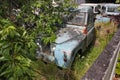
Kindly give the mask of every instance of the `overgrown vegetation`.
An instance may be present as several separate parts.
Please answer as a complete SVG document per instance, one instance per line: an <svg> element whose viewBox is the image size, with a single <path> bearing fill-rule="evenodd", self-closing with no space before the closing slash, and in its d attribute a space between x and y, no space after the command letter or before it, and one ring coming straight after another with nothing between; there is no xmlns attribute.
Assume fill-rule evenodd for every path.
<svg viewBox="0 0 120 80"><path fill-rule="evenodd" d="M118 60L116 67L116 70L115 71L117 76L120 77L120 55L119 53Z"/></svg>
<svg viewBox="0 0 120 80"><path fill-rule="evenodd" d="M36 57L36 51L37 47L36 43L36 39L38 36L39 35L44 43L45 45L49 43L54 41L56 37L55 32L59 26L60 25L57 25L62 23L62 19L60 13L65 13L64 9L68 8L69 6L69 0L64 0L64 3L61 3L61 6L57 7L53 7L52 2L51 0L4 0L0 0L0 65L1 63L0 70L0 79L5 80L31 80L35 79L35 75L38 71L36 69L37 65L35 55Z"/></svg>
<svg viewBox="0 0 120 80"><path fill-rule="evenodd" d="M28 34L24 28L20 27L16 28L12 23L7 20L2 19L0 22L1 23L5 25L3 26L1 25L0 36L1 37L0 40L0 64L3 64L0 67L0 78L5 79L13 80L17 79L15 80L20 80L24 79L25 80L32 79L31 76L33 76L33 70L32 66L31 66L34 61L33 61L35 58L35 49L37 48L35 43L34 40L34 36ZM23 76L26 75L28 76Z"/></svg>
<svg viewBox="0 0 120 80"><path fill-rule="evenodd" d="M56 65L52 64L47 64L47 65L42 62L38 61L41 66L38 68L41 72L42 73L41 77L38 78L41 80L41 79L50 80L79 80L83 77L85 73L96 59L100 54L103 50L107 43L109 42L113 35L116 29L113 29L118 25L114 25L114 23L113 23L107 22L109 23L100 23L95 25L96 27L97 36L95 42L91 44L87 50L85 51L87 52L82 53L80 57L77 55L70 71L70 69L60 70L59 67L58 69ZM100 26L101 24L101 28L99 31L97 28L98 24ZM108 33L105 31L110 30L110 32ZM103 34L104 32L104 36Z"/></svg>
<svg viewBox="0 0 120 80"><path fill-rule="evenodd" d="M49 64L47 65L40 61L37 62L36 58L35 57L36 48L37 48L35 41L36 41L36 37L38 37L38 33L41 37L41 38L45 44L49 43L54 41L56 37L55 32L58 28L60 23L61 25L62 23L61 13L67 14L69 12L65 12L65 9L69 7L70 6L72 6L68 3L72 1L68 0L64 0L64 3L59 2L61 6L57 7L57 8L52 6L52 0L0 0L0 65L1 63L0 70L0 79L3 80L33 80L37 78L37 80L76 80L81 78L82 76L87 70L92 63L100 53L104 47L107 42L106 42L105 38L102 38L98 39L98 43L93 48L92 46L87 53L86 51L86 55L83 56L82 55L80 59L77 57L72 70L60 70L53 64Z"/></svg>
<svg viewBox="0 0 120 80"><path fill-rule="evenodd" d="M103 23L95 24L96 28L96 39L95 43L90 46L86 51L87 52L82 53L81 58L78 58L77 56L77 58L73 65L74 75L76 77L75 80L77 80L81 79L84 75L85 73L96 59L100 54L103 50L106 45L112 37L114 33L112 30L113 29L114 29L113 23L108 23L110 22L106 23ZM101 26L100 30L99 28L98 30L97 25ZM109 34L108 32L107 34L107 30L110 30ZM104 36L103 34L104 32Z"/></svg>

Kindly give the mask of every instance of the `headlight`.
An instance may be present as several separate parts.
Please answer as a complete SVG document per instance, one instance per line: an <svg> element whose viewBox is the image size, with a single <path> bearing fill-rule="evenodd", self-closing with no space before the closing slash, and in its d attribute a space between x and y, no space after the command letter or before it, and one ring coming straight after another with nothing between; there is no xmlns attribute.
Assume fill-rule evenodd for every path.
<svg viewBox="0 0 120 80"><path fill-rule="evenodd" d="M55 47L53 47L52 49L54 52L55 48Z"/></svg>
<svg viewBox="0 0 120 80"><path fill-rule="evenodd" d="M51 52L53 52L55 50L56 46L56 44L55 43L51 43Z"/></svg>
<svg viewBox="0 0 120 80"><path fill-rule="evenodd" d="M37 38L36 41L37 47L38 45L38 50L41 51L42 51L41 39Z"/></svg>
<svg viewBox="0 0 120 80"><path fill-rule="evenodd" d="M38 37L38 39L36 39L36 43L39 47L41 41Z"/></svg>

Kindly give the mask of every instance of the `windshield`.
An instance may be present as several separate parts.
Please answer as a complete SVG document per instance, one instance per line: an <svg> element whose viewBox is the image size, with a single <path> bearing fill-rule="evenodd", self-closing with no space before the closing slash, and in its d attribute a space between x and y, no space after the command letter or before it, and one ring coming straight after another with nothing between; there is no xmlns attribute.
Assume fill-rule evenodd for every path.
<svg viewBox="0 0 120 80"><path fill-rule="evenodd" d="M108 7L108 12L115 12L115 7Z"/></svg>
<svg viewBox="0 0 120 80"><path fill-rule="evenodd" d="M112 12L119 13L120 12L118 8L120 7L109 7L108 10L108 12Z"/></svg>
<svg viewBox="0 0 120 80"><path fill-rule="evenodd" d="M70 24L75 25L81 25L79 26L85 25L85 13L79 13L81 12L73 14L69 19L68 17L68 22L66 23Z"/></svg>

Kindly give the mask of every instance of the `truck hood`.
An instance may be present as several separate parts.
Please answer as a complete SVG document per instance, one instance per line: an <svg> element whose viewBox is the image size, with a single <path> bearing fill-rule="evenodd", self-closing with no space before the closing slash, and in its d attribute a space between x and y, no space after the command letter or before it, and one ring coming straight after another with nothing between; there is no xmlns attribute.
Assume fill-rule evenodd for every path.
<svg viewBox="0 0 120 80"><path fill-rule="evenodd" d="M78 27L79 28L75 27L64 27L66 28L61 28L58 33L57 36L57 40L56 38L55 43L59 43L58 44L62 43L73 40L81 40L79 39L83 38L84 35L82 34L80 28Z"/></svg>

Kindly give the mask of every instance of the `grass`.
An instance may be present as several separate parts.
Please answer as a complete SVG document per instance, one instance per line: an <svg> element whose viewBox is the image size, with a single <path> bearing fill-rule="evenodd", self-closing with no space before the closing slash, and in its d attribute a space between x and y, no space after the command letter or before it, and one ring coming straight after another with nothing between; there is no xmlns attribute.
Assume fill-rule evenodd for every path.
<svg viewBox="0 0 120 80"><path fill-rule="evenodd" d="M112 38L113 34L117 29L114 27L118 26L113 24L113 23L107 22L109 23L100 23L95 25L96 27L96 39L95 44L91 45L89 49L87 49L87 50L84 54L83 52L82 58L76 60L73 67L74 67L74 75L76 79L76 80L80 80L84 75L85 73L90 67L93 63L103 50L106 45L110 40ZM102 27L99 29L97 29L98 25ZM107 33L107 30L109 30L109 33Z"/></svg>
<svg viewBox="0 0 120 80"><path fill-rule="evenodd" d="M76 78L76 80L78 80L82 78L82 75L83 77L85 73L96 59L102 51L105 46L105 42L101 42L100 45L100 47L94 47L96 46L92 47L84 53L83 54L81 58L82 59L77 59L76 62L75 61L73 68L74 66L74 74Z"/></svg>
<svg viewBox="0 0 120 80"><path fill-rule="evenodd" d="M100 24L95 24L96 28L96 32L97 30L96 34L97 36L95 42L95 43L90 46L89 47L86 51L87 52L82 53L80 57L76 56L75 60L71 69L60 70L56 65L52 63L50 64L46 64L42 62L39 60L38 59L38 63L40 66L38 68L39 74L37 74L37 79L35 80L79 80L83 77L85 73L90 67L93 63L103 50L105 46L109 41L112 37L113 34L116 30L116 25L115 25L112 23L98 23ZM97 26L101 26L101 28L99 29L97 29ZM108 34L107 31L107 30L110 30Z"/></svg>
<svg viewBox="0 0 120 80"><path fill-rule="evenodd" d="M120 78L120 54L119 52L118 60L115 71L116 75L118 75Z"/></svg>

